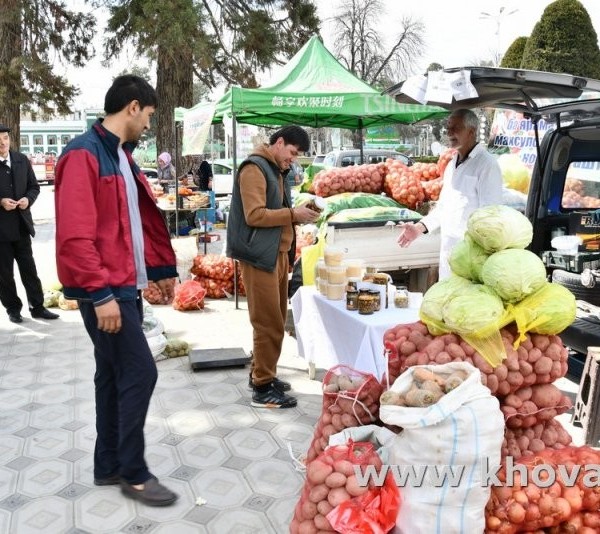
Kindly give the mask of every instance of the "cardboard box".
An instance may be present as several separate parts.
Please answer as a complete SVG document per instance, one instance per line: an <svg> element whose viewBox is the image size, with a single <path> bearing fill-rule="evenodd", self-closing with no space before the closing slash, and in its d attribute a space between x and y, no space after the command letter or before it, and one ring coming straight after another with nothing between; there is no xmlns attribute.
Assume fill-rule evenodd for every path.
<svg viewBox="0 0 600 534"><path fill-rule="evenodd" d="M579 247L579 251L600 251L600 224L596 224L592 222L592 216L591 212L571 212L569 219L569 234L577 236L582 239L582 243Z"/></svg>
<svg viewBox="0 0 600 534"><path fill-rule="evenodd" d="M220 240L220 236L217 234L204 234L202 233L197 235L198 243L210 243L215 242Z"/></svg>

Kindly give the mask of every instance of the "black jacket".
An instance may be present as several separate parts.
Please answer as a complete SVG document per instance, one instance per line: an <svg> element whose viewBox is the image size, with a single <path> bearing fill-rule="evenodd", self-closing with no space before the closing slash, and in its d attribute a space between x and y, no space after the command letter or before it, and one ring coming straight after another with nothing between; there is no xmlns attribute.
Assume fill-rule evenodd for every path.
<svg viewBox="0 0 600 534"><path fill-rule="evenodd" d="M18 208L13 211L7 211L0 206L0 241L17 241L19 238L19 230L21 219L32 237L36 234L30 209L40 193L40 187L28 158L24 154L10 150L10 160L13 178L14 190L13 199L18 200L24 197L28 198L29 202L28 208L24 210Z"/></svg>

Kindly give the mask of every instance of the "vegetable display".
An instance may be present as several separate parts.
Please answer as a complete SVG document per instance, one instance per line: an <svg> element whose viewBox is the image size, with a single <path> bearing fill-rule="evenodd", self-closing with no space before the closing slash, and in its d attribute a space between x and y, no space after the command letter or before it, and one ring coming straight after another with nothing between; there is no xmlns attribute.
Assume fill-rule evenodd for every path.
<svg viewBox="0 0 600 534"><path fill-rule="evenodd" d="M325 169L317 173L313 179L312 186L312 190L317 196L326 197L345 192L361 192L378 194L382 191L385 172L385 164L365 164L339 168L336 167Z"/></svg>

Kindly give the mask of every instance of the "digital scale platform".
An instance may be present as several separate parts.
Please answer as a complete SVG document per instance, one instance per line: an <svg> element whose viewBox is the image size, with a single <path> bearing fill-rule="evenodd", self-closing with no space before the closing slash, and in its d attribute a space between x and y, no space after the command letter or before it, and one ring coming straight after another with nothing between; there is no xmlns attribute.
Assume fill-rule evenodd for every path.
<svg viewBox="0 0 600 534"><path fill-rule="evenodd" d="M202 370L229 367L243 367L250 363L250 358L241 347L236 347L232 348L200 349L194 349L190 351L189 356L190 364L193 371L198 371Z"/></svg>

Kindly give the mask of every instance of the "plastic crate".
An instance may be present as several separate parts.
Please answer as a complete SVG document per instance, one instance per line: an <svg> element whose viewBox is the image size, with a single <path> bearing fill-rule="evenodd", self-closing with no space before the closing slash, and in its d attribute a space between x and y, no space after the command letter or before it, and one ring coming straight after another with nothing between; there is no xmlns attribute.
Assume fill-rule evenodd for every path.
<svg viewBox="0 0 600 534"><path fill-rule="evenodd" d="M600 252L589 252L570 254L564 254L554 251L544 251L542 254L542 260L547 267L552 267L562 269L574 273L580 273L585 269L596 269L600 268Z"/></svg>
<svg viewBox="0 0 600 534"><path fill-rule="evenodd" d="M574 412L572 418L572 423L576 426L582 427L584 431L585 444L594 447L600 446L600 347L588 347L588 352L581 379L579 389L574 407Z"/></svg>

